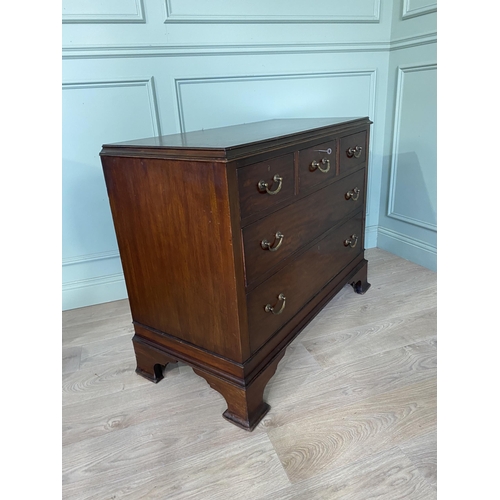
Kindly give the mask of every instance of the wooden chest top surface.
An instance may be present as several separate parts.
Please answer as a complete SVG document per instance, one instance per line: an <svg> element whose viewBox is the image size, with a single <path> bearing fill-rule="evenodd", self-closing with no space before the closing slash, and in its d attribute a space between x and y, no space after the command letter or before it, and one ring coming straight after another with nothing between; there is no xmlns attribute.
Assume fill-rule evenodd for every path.
<svg viewBox="0 0 500 500"><path fill-rule="evenodd" d="M320 136L326 132L328 128L335 126L348 127L370 123L368 118L345 117L340 118L276 119L217 128L194 131L146 138L110 144L104 144L100 155L108 155L126 154L135 151L143 153L147 151L154 154L162 153L168 156L179 156L224 158L229 159L248 154L255 154L266 149L271 143L273 147L285 145L289 142L296 142L300 140L302 135L305 140L316 135Z"/></svg>

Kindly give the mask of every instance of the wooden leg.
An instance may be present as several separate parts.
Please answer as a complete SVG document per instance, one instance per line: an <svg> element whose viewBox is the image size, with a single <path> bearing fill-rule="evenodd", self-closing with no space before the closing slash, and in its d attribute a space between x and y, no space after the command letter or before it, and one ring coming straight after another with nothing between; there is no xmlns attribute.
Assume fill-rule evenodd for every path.
<svg viewBox="0 0 500 500"><path fill-rule="evenodd" d="M267 413L271 407L263 401L263 394L265 387L275 372L278 364L285 352L284 349L261 373L246 386L241 386L193 367L194 372L205 379L211 387L220 393L225 399L228 406L227 410L223 413L223 417L232 423L245 430L252 431Z"/></svg>
<svg viewBox="0 0 500 500"><path fill-rule="evenodd" d="M163 352L152 347L146 344L136 335L133 338L133 342L137 364L136 373L157 384L163 377L163 368L169 363L176 363L177 360Z"/></svg>
<svg viewBox="0 0 500 500"><path fill-rule="evenodd" d="M372 286L367 280L367 262L365 259L363 267L354 275L350 282L355 292L359 294L364 294Z"/></svg>

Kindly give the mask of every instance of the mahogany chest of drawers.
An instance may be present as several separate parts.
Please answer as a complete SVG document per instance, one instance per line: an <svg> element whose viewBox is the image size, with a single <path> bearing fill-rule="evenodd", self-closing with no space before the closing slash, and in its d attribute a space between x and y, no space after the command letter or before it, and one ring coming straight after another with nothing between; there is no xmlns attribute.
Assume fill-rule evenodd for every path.
<svg viewBox="0 0 500 500"><path fill-rule="evenodd" d="M263 391L289 344L333 296L348 283L360 294L368 290L367 262L364 258L365 211L370 120L366 118L274 120L105 145L100 154L127 288L135 332L133 339L138 374L158 383L167 364L182 360L224 397L228 407L223 416L240 427L252 430L271 407L263 401Z"/></svg>

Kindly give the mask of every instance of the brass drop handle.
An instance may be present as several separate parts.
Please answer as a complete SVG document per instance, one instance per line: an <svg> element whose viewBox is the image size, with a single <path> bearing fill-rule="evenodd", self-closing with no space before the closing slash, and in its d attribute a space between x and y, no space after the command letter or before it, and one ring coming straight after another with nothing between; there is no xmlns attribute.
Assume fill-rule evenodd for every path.
<svg viewBox="0 0 500 500"><path fill-rule="evenodd" d="M278 296L278 302L275 306L271 306L271 304L267 304L265 307L265 312L268 313L270 312L276 315L278 315L282 313L285 307L286 303L286 298L282 292ZM275 313L275 307L278 305L279 301L282 301L282 305L279 311Z"/></svg>
<svg viewBox="0 0 500 500"><path fill-rule="evenodd" d="M345 199L347 200L352 199L353 201L357 201L359 197L360 191L360 189L356 187L352 190L348 191L345 195Z"/></svg>
<svg viewBox="0 0 500 500"><path fill-rule="evenodd" d="M353 249L356 245L358 241L358 236L355 234L352 235L344 241L344 246L349 246Z"/></svg>
<svg viewBox="0 0 500 500"><path fill-rule="evenodd" d="M360 146L356 145L354 148L352 147L349 148L346 153L349 158L351 158L354 156L355 158L359 158L361 154L363 148Z"/></svg>
<svg viewBox="0 0 500 500"><path fill-rule="evenodd" d="M262 249L271 251L272 252L277 251L283 242L284 236L279 230L275 235L275 240L272 244L266 239L265 239L261 241L261 245Z"/></svg>
<svg viewBox="0 0 500 500"><path fill-rule="evenodd" d="M260 180L258 184L258 190L263 193L267 192L268 194L273 195L277 194L281 189L282 185L283 178L278 174L277 174L273 176L273 181L278 183L278 187L273 191L269 190L269 186L267 182Z"/></svg>
<svg viewBox="0 0 500 500"><path fill-rule="evenodd" d="M321 163L315 160L313 160L310 166L310 170L313 171L317 169L324 173L327 173L330 169L330 160L323 158L321 161ZM326 168L322 168L321 165L326 165Z"/></svg>

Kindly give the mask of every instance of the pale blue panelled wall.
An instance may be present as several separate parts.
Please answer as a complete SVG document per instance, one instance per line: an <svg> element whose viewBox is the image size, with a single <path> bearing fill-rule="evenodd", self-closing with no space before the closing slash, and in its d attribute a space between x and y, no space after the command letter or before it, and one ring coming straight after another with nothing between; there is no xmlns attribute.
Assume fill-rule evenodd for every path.
<svg viewBox="0 0 500 500"><path fill-rule="evenodd" d="M436 3L431 0L407 0L394 3L392 30L394 49L390 52L387 105L388 117L385 125L384 142L384 154L382 170L377 246L436 271L437 263L437 108L437 81L436 42L414 46L398 46L398 40L408 37L424 37L436 30Z"/></svg>
<svg viewBox="0 0 500 500"><path fill-rule="evenodd" d="M126 0L63 0L63 264L63 310L125 298L126 291L99 158L101 144L138 138L268 119L290 117L369 116L374 123L372 127L366 239L367 248L379 246L429 267L435 267L435 166L435 84L436 6L424 0L340 0L280 1Z"/></svg>

